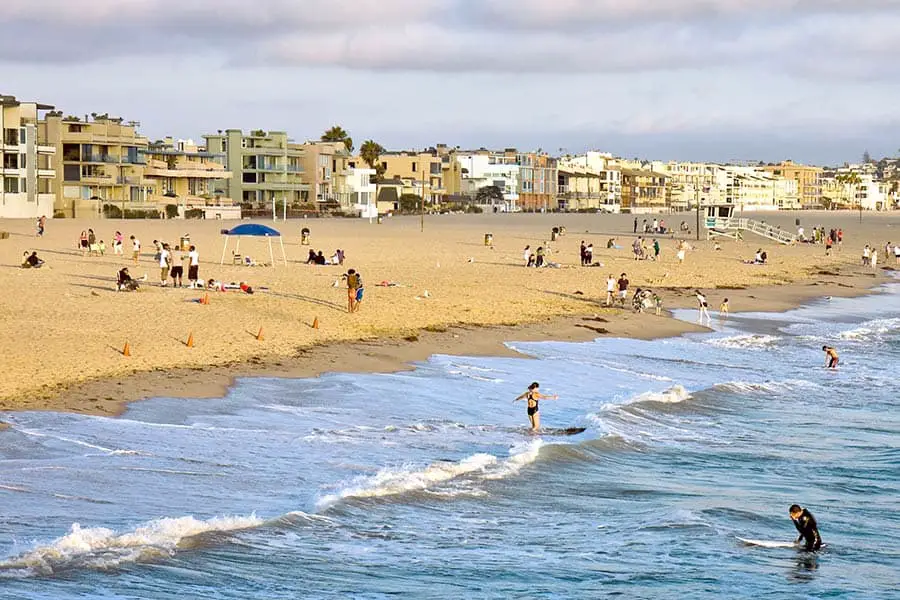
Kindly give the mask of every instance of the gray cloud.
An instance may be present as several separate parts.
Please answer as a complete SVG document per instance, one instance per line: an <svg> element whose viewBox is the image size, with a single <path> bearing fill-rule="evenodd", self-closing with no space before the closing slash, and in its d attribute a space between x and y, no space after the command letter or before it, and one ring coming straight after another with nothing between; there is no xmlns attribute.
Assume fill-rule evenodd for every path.
<svg viewBox="0 0 900 600"><path fill-rule="evenodd" d="M150 55L196 56L214 53L224 64L336 67L363 70L409 70L457 72L538 72L605 73L760 65L802 74L828 62L837 63L864 59L866 79L893 70L897 44L895 32L900 28L900 0L658 0L654 2L624 2L620 0L268 0L254 3L243 0L4 0L0 17L0 60L23 62L91 63L114 57Z"/></svg>

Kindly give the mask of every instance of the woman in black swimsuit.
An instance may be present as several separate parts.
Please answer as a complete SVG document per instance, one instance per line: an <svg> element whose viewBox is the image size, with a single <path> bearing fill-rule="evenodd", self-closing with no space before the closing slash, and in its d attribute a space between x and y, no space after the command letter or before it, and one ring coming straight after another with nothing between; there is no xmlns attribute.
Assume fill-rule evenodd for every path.
<svg viewBox="0 0 900 600"><path fill-rule="evenodd" d="M549 396L542 395L538 390L539 386L539 382L534 382L528 386L528 390L516 398L513 403L525 399L527 404L527 412L531 426L531 431L538 431L540 427L539 405L539 401L543 399L558 399L557 395Z"/></svg>

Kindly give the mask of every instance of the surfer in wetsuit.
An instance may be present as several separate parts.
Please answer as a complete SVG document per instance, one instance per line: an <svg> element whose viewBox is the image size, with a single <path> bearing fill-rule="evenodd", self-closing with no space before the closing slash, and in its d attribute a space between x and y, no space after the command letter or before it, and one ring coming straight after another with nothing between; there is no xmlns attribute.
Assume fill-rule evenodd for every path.
<svg viewBox="0 0 900 600"><path fill-rule="evenodd" d="M512 401L515 402L526 399L528 417L530 422L532 431L538 431L540 427L539 405L539 401L543 399L559 399L556 395L550 396L546 396L539 393L539 382L534 382L528 386L528 390Z"/></svg>
<svg viewBox="0 0 900 600"><path fill-rule="evenodd" d="M834 348L823 344L822 350L826 353L826 368L836 369L839 361L838 353Z"/></svg>
<svg viewBox="0 0 900 600"><path fill-rule="evenodd" d="M789 509L790 516L794 524L800 535L797 540L798 544L801 540L805 540L805 551L815 551L820 549L822 545L822 541L818 529L816 520L810 512L806 509L794 504Z"/></svg>

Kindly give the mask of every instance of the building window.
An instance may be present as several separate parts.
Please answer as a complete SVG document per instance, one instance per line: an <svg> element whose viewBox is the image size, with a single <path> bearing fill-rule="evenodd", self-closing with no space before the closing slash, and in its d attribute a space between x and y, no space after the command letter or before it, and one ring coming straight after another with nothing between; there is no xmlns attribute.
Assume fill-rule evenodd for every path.
<svg viewBox="0 0 900 600"><path fill-rule="evenodd" d="M25 144L27 140L26 132L26 128L25 127L21 127L19 133L19 143L21 144Z"/></svg>
<svg viewBox="0 0 900 600"><path fill-rule="evenodd" d="M18 185L19 180L16 178L8 178L4 178L4 192L12 194L19 192Z"/></svg>
<svg viewBox="0 0 900 600"><path fill-rule="evenodd" d="M411 171L415 173L417 170L417 163L413 162L412 164L411 162Z"/></svg>
<svg viewBox="0 0 900 600"><path fill-rule="evenodd" d="M15 146L19 144L18 137L18 130L13 128L8 128L4 130L3 143L7 145L11 145Z"/></svg>

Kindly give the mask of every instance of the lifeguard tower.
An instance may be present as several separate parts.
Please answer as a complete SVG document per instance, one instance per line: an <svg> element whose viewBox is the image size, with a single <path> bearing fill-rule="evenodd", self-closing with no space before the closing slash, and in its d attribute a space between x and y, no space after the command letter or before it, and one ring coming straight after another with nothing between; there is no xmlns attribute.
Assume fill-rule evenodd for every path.
<svg viewBox="0 0 900 600"><path fill-rule="evenodd" d="M786 245L795 243L796 239L795 235L784 230L779 227L770 225L763 222L747 218L738 218L733 215L735 208L733 204L712 204L703 206L706 210L705 226L708 240L718 237L726 237L734 239L743 239L743 232L749 232Z"/></svg>

